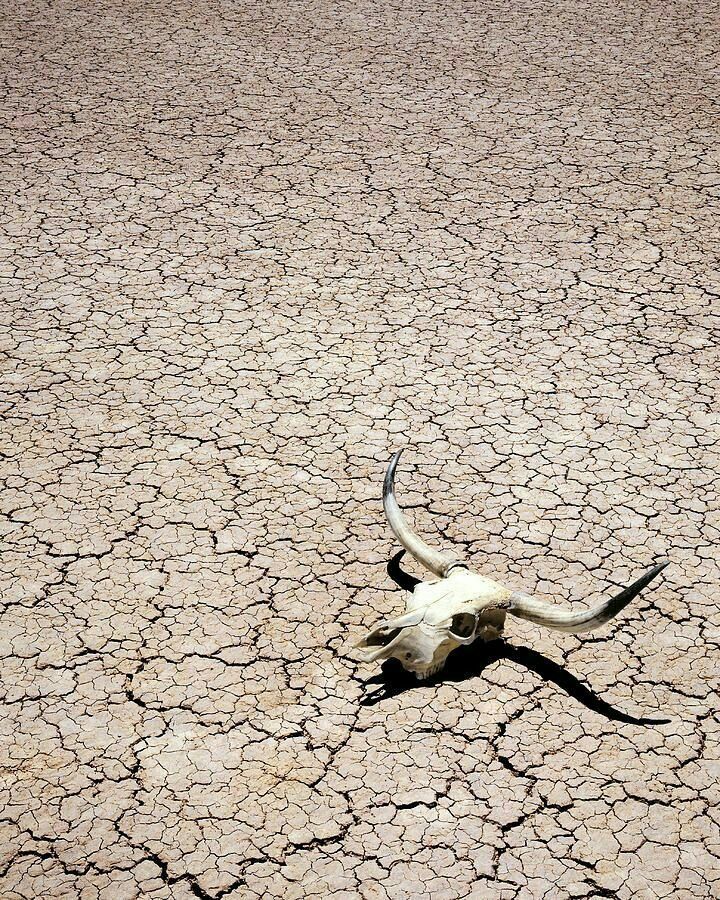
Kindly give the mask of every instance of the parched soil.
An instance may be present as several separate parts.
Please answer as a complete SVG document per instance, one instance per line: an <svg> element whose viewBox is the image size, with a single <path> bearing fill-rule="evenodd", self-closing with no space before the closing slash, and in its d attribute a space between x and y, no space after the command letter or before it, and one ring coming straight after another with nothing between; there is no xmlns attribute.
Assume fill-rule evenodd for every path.
<svg viewBox="0 0 720 900"><path fill-rule="evenodd" d="M5 900L255 900L520 900L704 898L719 897L718 536L720 253L719 17L712 3L650 0L477 2L465 0L10 2L1 15L3 129L0 133L2 411L2 713L0 717L0 896ZM380 620L403 610L406 596L389 561L399 549L382 515L383 469L401 445L398 497L424 538L509 586L578 607L617 590L665 554L672 564L618 619L589 636L564 635L508 618L505 640L464 653L427 684L354 659L351 644ZM399 565L409 576L422 574L407 556Z"/></svg>

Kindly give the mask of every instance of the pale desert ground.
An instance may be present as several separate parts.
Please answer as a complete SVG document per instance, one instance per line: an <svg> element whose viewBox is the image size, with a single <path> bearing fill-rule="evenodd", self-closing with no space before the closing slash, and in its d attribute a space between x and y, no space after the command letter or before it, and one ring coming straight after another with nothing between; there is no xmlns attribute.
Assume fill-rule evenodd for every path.
<svg viewBox="0 0 720 900"><path fill-rule="evenodd" d="M0 179L2 198L3 579L0 822L0 895L3 899L462 900L718 897L718 411L719 237L718 17L713 4L694 2L210 2L112 2L4 4ZM473 649L428 684L353 659L352 644L374 623L403 610L406 594L386 570L398 546L384 520L380 498L384 467L397 447L406 446L397 494L425 539L509 586L577 607L619 589L664 555L672 564L616 621L583 638L508 619L505 641Z"/></svg>

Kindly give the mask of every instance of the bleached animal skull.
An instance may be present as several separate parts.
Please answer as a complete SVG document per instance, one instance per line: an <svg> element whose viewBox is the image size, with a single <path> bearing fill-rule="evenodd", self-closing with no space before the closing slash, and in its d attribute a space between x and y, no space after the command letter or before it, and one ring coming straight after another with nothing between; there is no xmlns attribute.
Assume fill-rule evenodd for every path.
<svg viewBox="0 0 720 900"><path fill-rule="evenodd" d="M441 580L419 583L411 594L405 615L384 622L367 634L356 646L363 649L362 657L366 662L394 658L421 680L441 670L453 649L478 640L488 641L500 637L508 614L554 629L574 633L589 631L607 622L620 612L669 562L662 560L632 584L614 597L590 609L575 612L513 590L469 570L465 564L430 547L412 531L397 503L394 491L394 475L402 450L394 454L386 473L383 494L383 504L388 523L402 546Z"/></svg>

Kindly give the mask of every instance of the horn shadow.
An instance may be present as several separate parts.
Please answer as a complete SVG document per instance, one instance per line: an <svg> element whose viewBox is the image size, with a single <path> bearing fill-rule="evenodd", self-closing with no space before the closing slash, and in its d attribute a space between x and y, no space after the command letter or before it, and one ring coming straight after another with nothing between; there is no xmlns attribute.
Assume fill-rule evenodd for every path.
<svg viewBox="0 0 720 900"><path fill-rule="evenodd" d="M534 672L546 683L556 685L584 706L612 721L644 726L667 724L672 720L664 718L634 717L611 705L565 668L538 652L526 647L510 645L499 639L478 649L477 645L457 648L450 656L444 669L431 679L420 683L412 674L405 671L396 660L389 660L383 666L381 674L369 679L365 682L366 687L377 685L360 700L361 705L372 706L406 691L436 683L447 681L460 682L479 675L492 664L504 660L514 662Z"/></svg>
<svg viewBox="0 0 720 900"><path fill-rule="evenodd" d="M389 576L400 588L409 592L413 592L417 585L421 583L421 579L417 578L401 569L399 564L406 552L404 548L397 553L388 561L386 569Z"/></svg>

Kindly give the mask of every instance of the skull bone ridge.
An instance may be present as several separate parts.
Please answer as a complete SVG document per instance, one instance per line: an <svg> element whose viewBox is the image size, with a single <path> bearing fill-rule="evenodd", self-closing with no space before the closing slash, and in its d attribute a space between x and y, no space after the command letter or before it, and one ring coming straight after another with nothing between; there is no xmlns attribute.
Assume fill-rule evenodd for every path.
<svg viewBox="0 0 720 900"><path fill-rule="evenodd" d="M502 603L512 592L497 583L469 571L457 565L443 580L417 584L409 601L407 614L384 622L365 637L361 646L369 648L364 661L397 658L404 668L423 680L442 669L450 652L460 646L467 645L478 639L488 641L499 637L504 627L505 615Z"/></svg>

